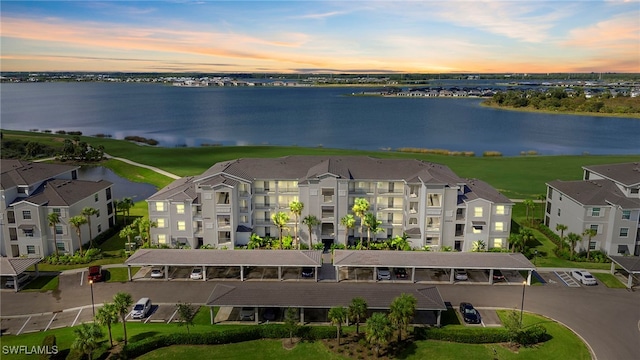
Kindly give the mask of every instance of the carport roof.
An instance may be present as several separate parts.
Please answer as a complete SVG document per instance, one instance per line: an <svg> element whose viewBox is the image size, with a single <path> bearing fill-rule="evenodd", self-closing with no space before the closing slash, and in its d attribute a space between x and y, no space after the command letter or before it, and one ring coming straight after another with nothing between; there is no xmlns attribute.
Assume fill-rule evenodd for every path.
<svg viewBox="0 0 640 360"><path fill-rule="evenodd" d="M42 260L39 258L14 258L0 257L0 276L16 276L22 273L31 266L32 266L40 262Z"/></svg>
<svg viewBox="0 0 640 360"><path fill-rule="evenodd" d="M193 249L140 249L125 261L125 265L134 266L159 265L176 266L265 266L316 267L321 266L322 250L229 250Z"/></svg>
<svg viewBox="0 0 640 360"><path fill-rule="evenodd" d="M609 258L614 262L621 266L624 270L630 273L636 274L640 273L640 256L627 256L613 255L609 255Z"/></svg>
<svg viewBox="0 0 640 360"><path fill-rule="evenodd" d="M211 306L285 307L328 308L336 306L349 306L353 298L358 297L365 299L370 309L388 309L392 301L402 293L407 293L416 296L418 310L446 310L446 306L436 286L423 286L412 284L380 284L308 283L298 283L294 284L257 282L242 282L231 285L223 284L217 284L209 296L206 305Z"/></svg>
<svg viewBox="0 0 640 360"><path fill-rule="evenodd" d="M441 268L462 269L494 269L517 270L534 270L535 266L521 253L466 252L445 252L409 251L355 250L334 250L334 266L357 267L376 267L380 266L391 267Z"/></svg>

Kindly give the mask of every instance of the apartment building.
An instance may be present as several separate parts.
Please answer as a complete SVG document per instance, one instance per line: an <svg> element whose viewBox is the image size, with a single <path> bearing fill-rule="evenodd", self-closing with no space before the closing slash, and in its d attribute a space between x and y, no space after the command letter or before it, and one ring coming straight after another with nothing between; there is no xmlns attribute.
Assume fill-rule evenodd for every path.
<svg viewBox="0 0 640 360"><path fill-rule="evenodd" d="M158 224L151 230L153 242L172 246L183 244L196 248L205 245L230 248L248 243L251 233L262 236L279 237L278 230L271 221L271 215L279 211L289 212L289 202L296 200L305 204L300 220L308 215L315 215L321 224L310 232L306 226L298 225L301 241L305 244L323 242L327 247L334 243L351 243L360 238L359 225L349 231L340 225L340 218L350 213L356 198L365 198L370 204L370 210L382 223L383 232L372 236L372 240L392 237L407 233L414 248L447 246L460 251L471 251L473 241L482 240L487 248L506 248L510 226L512 202L486 183L476 179L462 179L446 166L417 160L381 159L366 157L287 156L282 158L266 159L245 158L217 163L201 175L177 180L147 199L150 219ZM290 213L289 233L293 236L295 217Z"/></svg>
<svg viewBox="0 0 640 360"><path fill-rule="evenodd" d="M568 227L564 234L571 232L581 234L587 229L594 229L597 233L588 245L591 250L601 250L610 255L640 255L640 166L638 162L603 165L583 166L583 179L579 181L554 181L547 183L547 195L545 224L555 231L556 224L562 224ZM586 250L588 238L577 245L575 250Z"/></svg>
<svg viewBox="0 0 640 360"><path fill-rule="evenodd" d="M0 215L0 255L11 257L44 257L55 252L57 247L59 253L73 253L79 249L80 241L75 230L68 222L71 217L81 214L83 208L90 207L99 210L100 214L91 218L91 235L96 236L114 225L114 212L111 192L112 184L107 181L83 181L77 179L78 166L38 163L16 160L1 160L1 201L2 211ZM53 212L59 213L60 223L56 225L55 230L48 224L48 215ZM89 242L89 224L81 226L82 244ZM53 231L55 231L55 245Z"/></svg>

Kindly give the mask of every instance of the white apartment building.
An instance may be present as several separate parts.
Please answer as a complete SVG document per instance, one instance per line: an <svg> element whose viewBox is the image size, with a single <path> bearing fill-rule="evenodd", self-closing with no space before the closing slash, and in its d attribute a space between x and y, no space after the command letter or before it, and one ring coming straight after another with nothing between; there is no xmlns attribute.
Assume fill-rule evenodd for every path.
<svg viewBox="0 0 640 360"><path fill-rule="evenodd" d="M507 240L510 230L512 202L486 183L476 179L462 179L446 166L417 160L383 159L359 157L286 156L281 158L267 159L246 158L217 163L201 175L177 180L147 199L150 219L158 224L150 230L155 243L171 245L183 244L196 248L205 245L230 248L248 243L251 233L263 236L278 237L278 230L271 220L271 214L282 211L290 213L289 233L293 236L295 218L289 211L289 203L294 200L302 202L304 207L300 220L310 214L318 218L321 224L310 232L302 223L298 226L301 242L308 244L311 236L314 244L322 241L327 247L334 243L351 243L360 238L359 225L348 231L340 225L340 218L350 213L356 198L365 198L370 204L370 211L381 221L384 231L371 239L382 239L407 233L414 248L447 246L460 251L471 251L473 241L482 240L488 248L508 248Z"/></svg>
<svg viewBox="0 0 640 360"><path fill-rule="evenodd" d="M568 228L564 234L571 232L581 234L587 229L594 229L598 234L591 239L589 246L591 250L601 250L610 255L640 255L640 163L627 163L587 166L583 167L583 181L554 181L547 183L547 195L545 225L555 231L556 224L565 224ZM576 250L586 250L588 239L576 245Z"/></svg>
<svg viewBox="0 0 640 360"><path fill-rule="evenodd" d="M57 246L59 253L73 253L79 249L80 243L75 230L68 222L71 217L81 214L83 208L90 207L99 210L100 215L91 217L91 233L93 238L114 225L114 212L111 191L112 184L107 181L87 181L77 180L77 166L37 163L18 160L1 160L1 201L2 210L0 214L0 255L11 257L44 257L55 252ZM54 212L58 213L60 222L55 228L56 233L54 242L53 228L48 225L48 214ZM81 232L83 244L89 242L89 225L82 225Z"/></svg>

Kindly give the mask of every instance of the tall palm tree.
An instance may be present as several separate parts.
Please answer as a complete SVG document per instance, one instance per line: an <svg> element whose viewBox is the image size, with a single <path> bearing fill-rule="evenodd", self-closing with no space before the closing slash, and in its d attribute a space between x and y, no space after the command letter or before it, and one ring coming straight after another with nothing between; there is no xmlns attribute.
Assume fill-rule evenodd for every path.
<svg viewBox="0 0 640 360"><path fill-rule="evenodd" d="M376 234L380 232L384 231L384 229L380 227L383 221L378 220L374 214L369 212L369 213L365 214L364 221L364 225L367 229L367 249L369 249L371 240L371 233Z"/></svg>
<svg viewBox="0 0 640 360"><path fill-rule="evenodd" d="M349 244L348 243L348 240L349 230L354 228L356 222L355 217L351 214L347 214L340 219L340 224L345 227L345 245Z"/></svg>
<svg viewBox="0 0 640 360"><path fill-rule="evenodd" d="M536 199L540 201L541 205L540 204L541 209L541 213L540 222L542 225L544 222L544 211L545 207L546 195L544 194L538 194L537 196L536 194Z"/></svg>
<svg viewBox="0 0 640 360"><path fill-rule="evenodd" d="M99 216L100 213L99 210L91 207L87 207L83 208L81 213L86 217L88 226L89 228L89 234L90 246L92 249L93 245L93 239L92 232L91 217L95 215Z"/></svg>
<svg viewBox="0 0 640 360"><path fill-rule="evenodd" d="M295 219L294 231L295 243L299 251L300 247L299 234L298 229L299 219L302 213L303 207L304 209L304 205L302 202L296 201L291 201L289 204L290 210L293 215L294 215Z"/></svg>
<svg viewBox="0 0 640 360"><path fill-rule="evenodd" d="M400 296L394 299L390 306L389 318L391 322L398 330L398 342L402 341L402 334L407 333L409 324L415 314L417 303L417 299L412 295L403 292Z"/></svg>
<svg viewBox="0 0 640 360"><path fill-rule="evenodd" d="M272 214L271 219L275 226L278 228L279 232L279 247L282 251L283 247L283 230L288 227L286 227L286 223L287 224L289 220L289 216L287 213L283 212L279 212Z"/></svg>
<svg viewBox="0 0 640 360"><path fill-rule="evenodd" d="M531 220L529 220L530 211L532 211L535 206L534 202L530 199L527 199L523 201L523 203L526 209L526 219L530 224L530 226L532 226L533 220L533 215L531 216Z"/></svg>
<svg viewBox="0 0 640 360"><path fill-rule="evenodd" d="M151 245L150 229L153 227L157 227L157 223L151 221L147 218L136 218L131 225L135 229L136 227L143 243L147 242L147 246Z"/></svg>
<svg viewBox="0 0 640 360"><path fill-rule="evenodd" d="M597 231L594 229L589 228L584 230L583 235L588 237L588 240L586 248L587 254L587 260L591 259L590 258L590 246L592 238L597 235Z"/></svg>
<svg viewBox="0 0 640 360"><path fill-rule="evenodd" d="M96 320L99 325L107 326L109 336L110 346L113 347L113 342L111 325L119 323L119 315L115 306L113 303L106 303L100 308L99 308L96 314Z"/></svg>
<svg viewBox="0 0 640 360"><path fill-rule="evenodd" d="M303 218L302 223L304 224L308 227L309 233L309 245L310 249L313 248L312 233L313 229L320 224L320 220L314 215L310 214Z"/></svg>
<svg viewBox="0 0 640 360"><path fill-rule="evenodd" d="M135 231L133 227L130 225L128 225L121 229L121 230L119 233L119 237L122 238L127 238L127 243L130 244L131 242L131 237L135 235Z"/></svg>
<svg viewBox="0 0 640 360"><path fill-rule="evenodd" d="M581 236L578 234L571 232L567 234L567 240L569 241L571 248L571 257L573 258L575 250L575 247L578 242L582 240Z"/></svg>
<svg viewBox="0 0 640 360"><path fill-rule="evenodd" d="M352 208L353 213L360 219L360 240L359 247L362 247L363 239L363 232L364 220L365 216L369 210L370 206L369 202L364 198L357 198L354 200L354 204Z"/></svg>
<svg viewBox="0 0 640 360"><path fill-rule="evenodd" d="M81 257L83 253L82 242L81 229L82 225L86 224L87 223L87 219L83 216L82 215L79 215L72 217L69 219L69 223L75 230L77 234L79 240L80 248L79 246L80 253Z"/></svg>
<svg viewBox="0 0 640 360"><path fill-rule="evenodd" d="M328 311L328 316L332 323L336 325L337 329L337 337L338 347L341 343L340 340L341 328L342 324L346 321L347 316L347 312L346 308L342 307L333 307Z"/></svg>
<svg viewBox="0 0 640 360"><path fill-rule="evenodd" d="M75 339L72 344L72 348L78 350L87 356L89 360L92 360L92 356L94 351L100 346L99 343L104 335L101 329L97 324L94 323L90 324L84 323L79 326L73 329Z"/></svg>
<svg viewBox="0 0 640 360"><path fill-rule="evenodd" d="M386 315L382 313L377 312L367 319L366 324L366 331L365 329L366 340L371 344L375 346L376 352L376 356L379 356L381 346L387 344L389 340L393 333L393 328L391 323Z"/></svg>
<svg viewBox="0 0 640 360"><path fill-rule="evenodd" d="M533 233L530 229L522 227L521 229L520 227L519 235L522 239L521 246L521 251L524 252L527 246L527 244L536 239Z"/></svg>
<svg viewBox="0 0 640 360"><path fill-rule="evenodd" d="M512 251L514 254L518 248L523 247L523 237L518 234L513 233L509 235L508 240L509 244L511 245Z"/></svg>
<svg viewBox="0 0 640 360"><path fill-rule="evenodd" d="M48 222L48 226L52 228L53 230L53 234L54 246L56 257L58 254L57 239L56 226L61 222L60 220L60 216L57 212L53 212L48 214L47 218Z"/></svg>
<svg viewBox="0 0 640 360"><path fill-rule="evenodd" d="M562 251L565 240L564 239L564 231L568 229L568 228L566 225L558 223L556 226L555 230L558 231L560 231L560 248Z"/></svg>
<svg viewBox="0 0 640 360"><path fill-rule="evenodd" d="M135 206L135 205L131 198L127 197L126 197L119 201L118 202L118 209L123 213L124 217L124 225L126 225L130 214L130 209Z"/></svg>
<svg viewBox="0 0 640 360"><path fill-rule="evenodd" d="M127 293L123 292L119 292L114 295L113 301L113 305L121 320L123 325L124 339L124 344L127 345L127 336L126 321L126 317L129 312L129 309L133 303L133 300L131 295Z"/></svg>
<svg viewBox="0 0 640 360"><path fill-rule="evenodd" d="M356 334L359 334L359 326L363 318L366 317L368 309L368 304L363 298L359 297L355 297L349 306L348 311L349 318L353 320L356 324Z"/></svg>
<svg viewBox="0 0 640 360"><path fill-rule="evenodd" d="M472 252L483 252L486 250L486 246L483 240L477 240L472 243Z"/></svg>

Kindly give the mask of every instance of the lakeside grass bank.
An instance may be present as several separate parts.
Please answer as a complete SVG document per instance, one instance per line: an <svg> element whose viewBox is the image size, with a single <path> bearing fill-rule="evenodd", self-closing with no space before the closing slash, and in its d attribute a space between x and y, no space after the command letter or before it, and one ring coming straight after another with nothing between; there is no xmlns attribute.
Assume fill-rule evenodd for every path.
<svg viewBox="0 0 640 360"><path fill-rule="evenodd" d="M623 118L636 119L640 119L640 113L604 113L586 112L564 111L555 111L531 108L532 107L522 107L498 106L493 104L489 104L484 101L480 103L481 106L496 109L502 110L523 112L536 113L559 115L568 115L585 116L608 117Z"/></svg>

